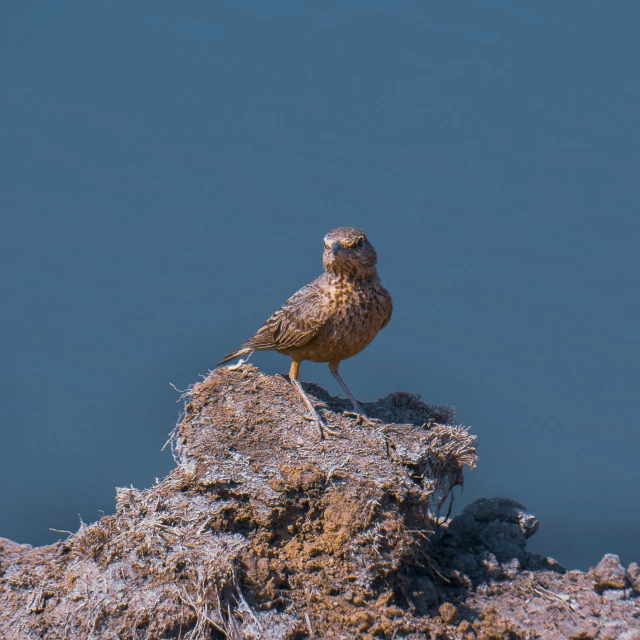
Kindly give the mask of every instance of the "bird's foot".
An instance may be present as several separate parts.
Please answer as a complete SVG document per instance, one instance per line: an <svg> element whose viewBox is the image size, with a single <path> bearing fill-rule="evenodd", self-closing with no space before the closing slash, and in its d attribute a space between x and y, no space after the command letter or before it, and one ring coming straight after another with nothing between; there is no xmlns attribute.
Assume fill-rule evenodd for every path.
<svg viewBox="0 0 640 640"><path fill-rule="evenodd" d="M324 439L324 434L326 433L337 437L342 436L342 432L335 428L329 427L323 419L316 413L315 416L304 414L304 419L315 423L319 433L320 439Z"/></svg>
<svg viewBox="0 0 640 640"><path fill-rule="evenodd" d="M374 418L368 418L361 409L360 411L344 411L343 414L348 417L356 417L356 424L364 424L368 426L372 427L378 424L382 424L381 420Z"/></svg>

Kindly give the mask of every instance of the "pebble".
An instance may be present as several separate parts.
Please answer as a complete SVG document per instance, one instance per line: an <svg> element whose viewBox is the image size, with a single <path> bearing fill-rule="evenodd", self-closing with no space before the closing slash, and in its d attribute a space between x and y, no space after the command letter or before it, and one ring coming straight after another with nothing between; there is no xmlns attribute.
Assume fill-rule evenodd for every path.
<svg viewBox="0 0 640 640"><path fill-rule="evenodd" d="M458 610L453 604L449 603L443 603L439 608L439 612L440 616L445 623L453 623L457 619L458 615Z"/></svg>

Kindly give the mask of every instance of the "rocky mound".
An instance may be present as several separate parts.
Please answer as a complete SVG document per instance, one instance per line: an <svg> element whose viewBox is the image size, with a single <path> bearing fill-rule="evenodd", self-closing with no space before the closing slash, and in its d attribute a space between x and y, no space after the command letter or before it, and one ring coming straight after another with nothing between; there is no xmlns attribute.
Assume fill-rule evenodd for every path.
<svg viewBox="0 0 640 640"><path fill-rule="evenodd" d="M313 424L305 419L302 404L286 378L265 376L252 366L218 369L186 394L187 405L172 440L177 467L149 490L118 489L116 512L51 546L36 548L0 540L0 638L165 638L444 638L632 638L639 621L637 566L626 570L611 558L592 575L563 571L555 562L526 553L525 539L537 530L537 519L516 502L505 499L477 501L450 522L445 513L452 488L462 482L462 467L475 465L474 438L454 423L451 408L426 405L416 396L401 391L364 407L369 416L380 421L366 426L343 414L351 405L312 384L305 385L330 425L341 429L343 436L320 440Z"/></svg>

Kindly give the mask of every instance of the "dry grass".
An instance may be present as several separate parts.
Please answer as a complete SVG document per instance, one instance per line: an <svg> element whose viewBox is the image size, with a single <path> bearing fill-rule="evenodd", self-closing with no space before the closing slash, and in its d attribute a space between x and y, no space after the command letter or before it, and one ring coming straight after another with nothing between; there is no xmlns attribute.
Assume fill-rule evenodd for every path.
<svg viewBox="0 0 640 640"><path fill-rule="evenodd" d="M463 427L435 422L434 416L450 421L453 413L444 407L431 408L411 394L395 394L365 407L371 416L386 421L385 433L358 425L342 414L346 403L309 384L308 389L325 407L324 416L342 429L344 437L319 442L287 381L279 376L267 377L248 365L236 370L219 369L185 393L186 409L170 440L178 465L168 476L149 489L118 488L115 514L88 525L53 546L19 552L0 580L0 634L19 630L25 637L159 639L339 637L351 633L388 635L425 632L434 622L414 614L406 596L416 575L435 575L430 547L437 514L455 485L462 480L462 467L475 465L474 440Z"/></svg>

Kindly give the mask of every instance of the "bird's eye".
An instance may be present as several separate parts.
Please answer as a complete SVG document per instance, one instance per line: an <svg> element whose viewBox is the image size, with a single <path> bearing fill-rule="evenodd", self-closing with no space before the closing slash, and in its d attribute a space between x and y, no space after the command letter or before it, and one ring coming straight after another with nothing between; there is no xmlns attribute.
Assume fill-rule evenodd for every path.
<svg viewBox="0 0 640 640"><path fill-rule="evenodd" d="M361 248L364 246L364 241L363 237L361 237L358 240L357 245L360 249Z"/></svg>

